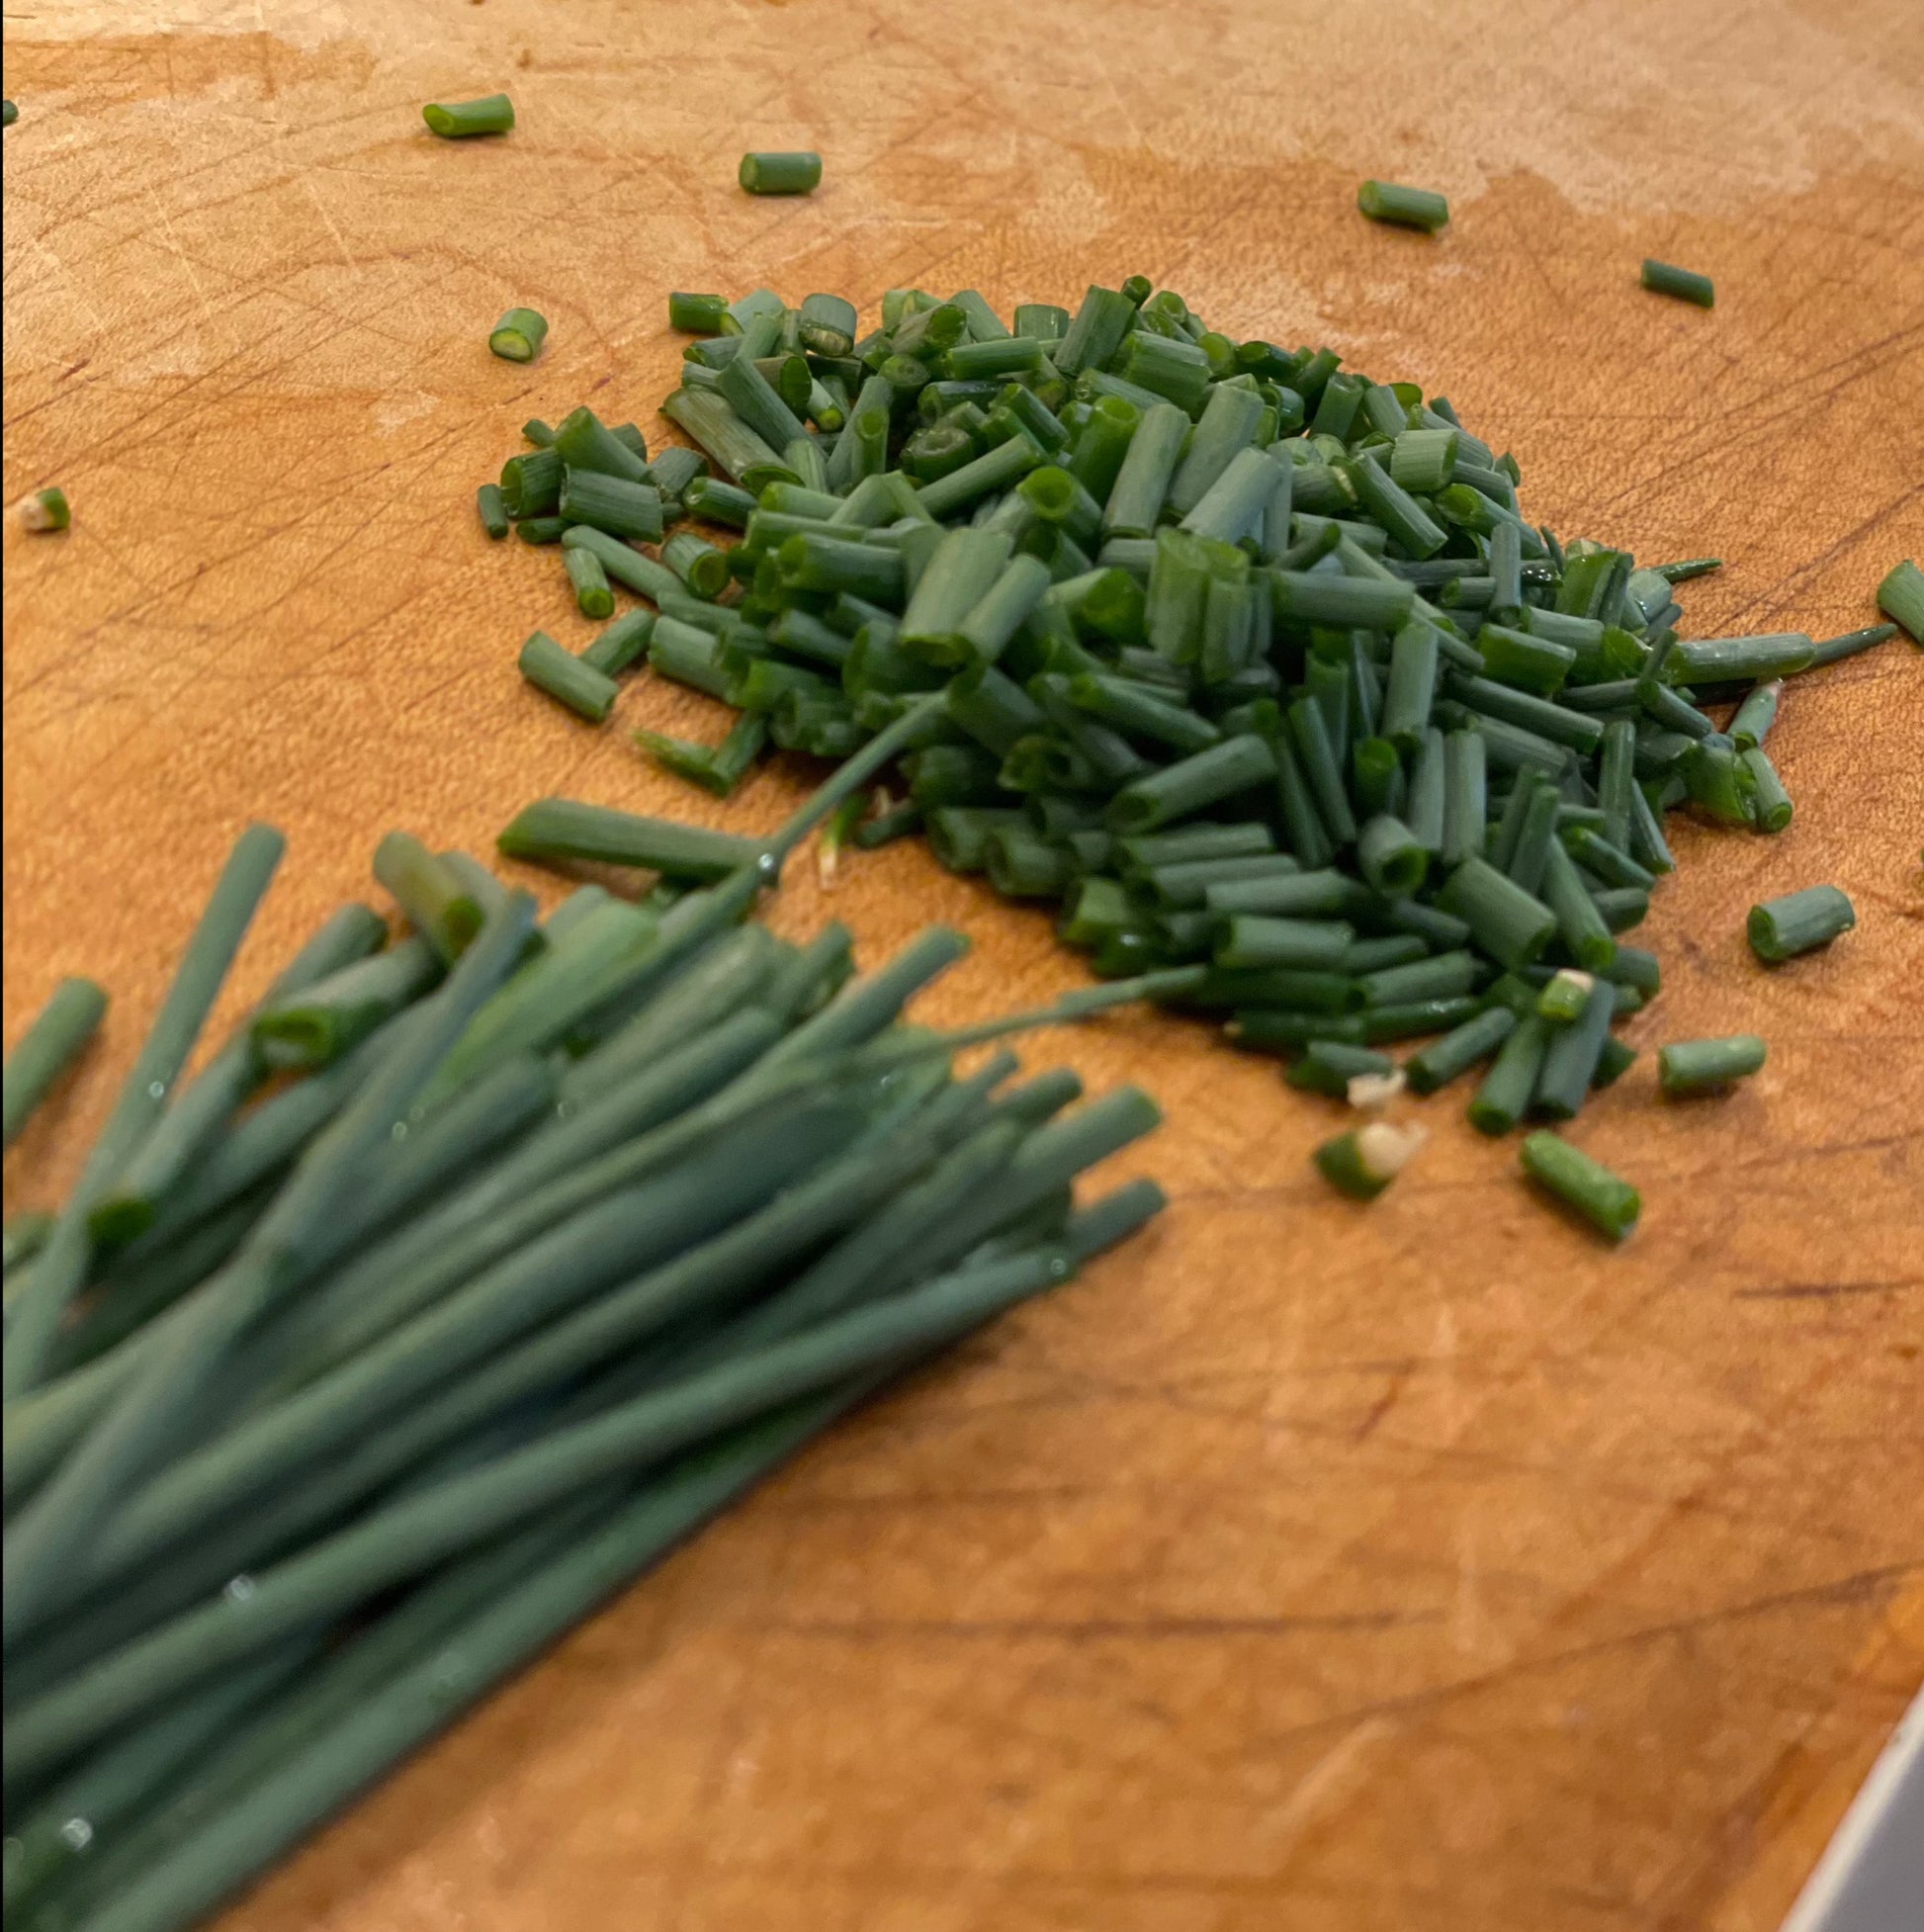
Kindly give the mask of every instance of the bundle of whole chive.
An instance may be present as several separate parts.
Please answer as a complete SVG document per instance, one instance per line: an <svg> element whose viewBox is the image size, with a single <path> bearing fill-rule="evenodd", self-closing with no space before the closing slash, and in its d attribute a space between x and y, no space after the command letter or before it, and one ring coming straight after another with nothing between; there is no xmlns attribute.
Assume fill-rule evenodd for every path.
<svg viewBox="0 0 1924 1932"><path fill-rule="evenodd" d="M390 834L376 864L416 931L388 943L386 922L357 906L329 921L192 1086L162 1104L278 857L279 839L256 827L236 849L135 1076L69 1207L47 1225L8 1227L9 1316L36 1339L5 1416L8 1922L164 1932L193 1923L853 1403L999 1312L1055 1286L1161 1207L1147 1181L1078 1206L1076 1178L1157 1124L1153 1103L1127 1087L1087 1104L1066 1068L1011 1086L1012 1052L958 1070L955 1056L1014 1032L1187 987L1200 973L1163 973L945 1035L903 1022L904 1004L967 948L938 927L860 979L842 927L795 946L754 921L784 856L857 789L838 778L774 835L751 843L560 805L524 815L524 850L596 850L663 873L641 905L583 886L546 921L470 859ZM288 1039L306 1042L299 1077L270 1084ZM139 1198L138 1218L95 1208Z"/></svg>
<svg viewBox="0 0 1924 1932"><path fill-rule="evenodd" d="M648 488L670 455L714 466L672 491L715 547L671 536L656 557L609 530L568 525L573 470L630 463L580 410L567 450L515 457L501 479L510 516L560 519L612 582L655 603L649 664L743 714L723 746L637 734L646 752L723 794L767 744L841 760L917 710L888 832L921 825L941 861L1020 898L1060 904L1064 936L1105 977L1187 964L1208 968L1175 1004L1222 1018L1242 1045L1311 1054L1440 1035L1410 1066L1419 1094L1497 1063L1471 1113L1486 1131L1569 1115L1625 1064L1607 1028L1655 992L1654 962L1625 942L1674 861L1662 825L1673 808L1771 834L1789 824L1793 802L1765 746L1788 680L1895 634L1683 639L1676 591L1715 558L1642 567L1619 546L1558 539L1524 519L1517 463L1466 429L1445 397L1345 372L1335 352L1214 331L1174 290L1091 288L1073 313L1028 304L1005 321L976 291L889 290L868 332L841 298L674 294L668 318L692 335L666 414L700 449L635 462L630 482ZM1432 223L1442 201L1371 183L1364 212ZM1893 618L1920 618L1914 570L1893 572L1882 593Z"/></svg>

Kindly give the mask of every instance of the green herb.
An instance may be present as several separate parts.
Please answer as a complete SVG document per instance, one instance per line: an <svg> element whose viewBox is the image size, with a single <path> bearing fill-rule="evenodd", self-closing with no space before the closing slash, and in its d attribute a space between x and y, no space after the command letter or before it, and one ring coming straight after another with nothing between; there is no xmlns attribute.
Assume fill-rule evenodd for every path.
<svg viewBox="0 0 1924 1932"><path fill-rule="evenodd" d="M1668 1097L1680 1098L1719 1092L1759 1071L1766 1062L1766 1043L1756 1035L1740 1034L1721 1038L1670 1043L1658 1049L1659 1090Z"/></svg>
<svg viewBox="0 0 1924 1932"><path fill-rule="evenodd" d="M23 529L32 533L49 533L67 529L71 523L70 507L64 490L57 486L45 486L28 495L17 507L17 515Z"/></svg>
<svg viewBox="0 0 1924 1932"><path fill-rule="evenodd" d="M98 1030L109 1005L107 993L91 980L71 976L60 982L16 1047L6 1057L4 1072L4 1145L11 1146L48 1092L86 1048Z"/></svg>
<svg viewBox="0 0 1924 1932"><path fill-rule="evenodd" d="M809 194L820 184L823 163L819 154L811 152L749 152L743 154L739 170L740 186L750 193L760 195Z"/></svg>
<svg viewBox="0 0 1924 1932"><path fill-rule="evenodd" d="M605 721L619 692L613 678L582 658L574 657L544 631L532 632L521 649L518 661L520 672L527 681L593 724ZM605 590L607 578L600 579Z"/></svg>
<svg viewBox="0 0 1924 1932"><path fill-rule="evenodd" d="M1878 607L1890 619L1908 633L1913 643L1924 648L1924 573L1913 560L1904 560L1894 567L1881 581L1877 592Z"/></svg>
<svg viewBox="0 0 1924 1932"><path fill-rule="evenodd" d="M1708 308L1714 306L1714 285L1709 277L1646 257L1642 264L1640 281L1645 289Z"/></svg>
<svg viewBox="0 0 1924 1932"><path fill-rule="evenodd" d="M444 138L454 138L500 133L511 131L515 124L513 105L506 94L497 94L462 102L426 104L422 110L423 120L434 133Z"/></svg>
<svg viewBox="0 0 1924 1932"><path fill-rule="evenodd" d="M1446 198L1440 193L1367 179L1360 186L1357 193L1357 205L1360 212L1373 220L1417 228L1434 234L1447 223L1450 215Z"/></svg>
<svg viewBox="0 0 1924 1932"><path fill-rule="evenodd" d="M506 310L489 333L488 346L491 352L502 359L522 363L530 362L539 354L550 326L545 317L531 307L517 307Z"/></svg>
<svg viewBox="0 0 1924 1932"><path fill-rule="evenodd" d="M1849 897L1836 886L1819 885L1752 906L1745 928L1752 951L1761 961L1774 965L1826 946L1857 923L1855 909Z"/></svg>
<svg viewBox="0 0 1924 1932"><path fill-rule="evenodd" d="M1428 1139L1427 1131L1419 1127L1401 1127L1379 1121L1346 1132L1319 1146L1314 1157L1318 1169L1338 1190L1357 1200L1372 1200L1396 1178Z"/></svg>

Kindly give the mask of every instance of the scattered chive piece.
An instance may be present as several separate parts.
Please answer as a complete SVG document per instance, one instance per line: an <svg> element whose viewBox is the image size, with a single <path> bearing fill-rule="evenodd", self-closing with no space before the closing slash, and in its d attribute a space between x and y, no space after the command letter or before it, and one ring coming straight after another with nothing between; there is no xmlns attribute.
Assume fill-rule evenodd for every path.
<svg viewBox="0 0 1924 1932"><path fill-rule="evenodd" d="M5 1062L3 1088L4 1145L11 1146L40 1102L93 1038L108 1008L108 996L97 984L83 977L64 978Z"/></svg>
<svg viewBox="0 0 1924 1932"><path fill-rule="evenodd" d="M35 533L44 533L66 530L70 525L70 507L64 490L56 485L42 488L26 496L17 507L17 514L23 529Z"/></svg>
<svg viewBox="0 0 1924 1932"><path fill-rule="evenodd" d="M1709 277L1646 257L1641 266L1641 283L1646 290L1673 297L1705 308L1714 307L1714 285Z"/></svg>
<svg viewBox="0 0 1924 1932"><path fill-rule="evenodd" d="M487 346L496 357L520 363L531 362L542 348L549 326L545 317L531 307L515 307L505 311L489 333Z"/></svg>
<svg viewBox="0 0 1924 1932"><path fill-rule="evenodd" d="M1525 1173L1580 1214L1614 1242L1620 1242L1635 1228L1642 1207L1639 1191L1553 1132L1540 1129L1525 1137L1519 1154Z"/></svg>
<svg viewBox="0 0 1924 1932"><path fill-rule="evenodd" d="M548 798L525 807L498 836L497 845L505 856L534 860L582 859L656 871L673 878L708 884L745 868L760 869L765 847L757 841L700 828L559 798Z"/></svg>
<svg viewBox="0 0 1924 1932"><path fill-rule="evenodd" d="M1766 1042L1756 1035L1741 1034L1718 1038L1673 1043L1662 1046L1658 1053L1659 1088L1664 1095L1675 1098L1718 1092L1763 1068L1767 1053Z"/></svg>
<svg viewBox="0 0 1924 1932"><path fill-rule="evenodd" d="M1293 1088L1347 1100L1352 1082L1359 1078L1381 1078L1397 1071L1396 1064L1389 1056L1366 1047L1328 1040L1312 1042L1288 1071L1285 1079Z"/></svg>
<svg viewBox="0 0 1924 1932"><path fill-rule="evenodd" d="M463 102L426 104L422 110L423 120L433 132L443 138L458 138L506 132L515 126L514 108L507 94L498 93Z"/></svg>
<svg viewBox="0 0 1924 1932"><path fill-rule="evenodd" d="M1877 594L1878 607L1909 635L1913 643L1924 649L1924 573L1914 560L1904 560L1894 567L1880 584Z"/></svg>
<svg viewBox="0 0 1924 1932"><path fill-rule="evenodd" d="M1555 1024L1570 1024L1583 1013L1596 981L1591 974L1575 969L1564 968L1557 971L1543 988L1536 1001L1536 1011Z"/></svg>
<svg viewBox="0 0 1924 1932"><path fill-rule="evenodd" d="M1376 221L1411 227L1434 233L1448 223L1449 214L1447 200L1442 193L1382 182L1373 178L1362 181L1357 194L1357 207L1366 217Z"/></svg>
<svg viewBox="0 0 1924 1932"><path fill-rule="evenodd" d="M683 332L711 335L723 332L729 320L729 306L725 298L715 294L671 292L667 298L669 327Z"/></svg>
<svg viewBox="0 0 1924 1932"><path fill-rule="evenodd" d="M501 489L495 483L484 483L478 488L477 495L478 514L486 535L493 540L502 540L508 535L511 525L504 506Z"/></svg>
<svg viewBox="0 0 1924 1932"><path fill-rule="evenodd" d="M646 655L655 629L656 613L638 608L615 620L578 654L580 661L609 678L615 677Z"/></svg>
<svg viewBox="0 0 1924 1932"><path fill-rule="evenodd" d="M564 564L575 595L577 606L582 615L596 621L606 620L613 615L614 599L607 573L600 560L593 552L578 548L564 549Z"/></svg>
<svg viewBox="0 0 1924 1932"><path fill-rule="evenodd" d="M1411 1057L1403 1069L1410 1090L1421 1097L1433 1094L1500 1051L1517 1026L1517 1015L1507 1007L1495 1006L1466 1020Z"/></svg>
<svg viewBox="0 0 1924 1932"><path fill-rule="evenodd" d="M1825 946L1856 925L1855 908L1847 895L1833 885L1819 885L1752 906L1745 925L1750 946L1760 961L1774 965Z"/></svg>
<svg viewBox="0 0 1924 1932"><path fill-rule="evenodd" d="M748 152L743 155L739 170L740 187L753 195L782 195L811 193L819 184L822 176L822 156L813 152Z"/></svg>
<svg viewBox="0 0 1924 1932"><path fill-rule="evenodd" d="M386 834L377 846L373 862L374 877L394 896L411 925L428 941L445 964L452 964L479 934L484 922L484 910L464 886L458 873L414 835L398 829Z"/></svg>
<svg viewBox="0 0 1924 1932"><path fill-rule="evenodd" d="M1427 1130L1420 1127L1401 1127L1379 1120L1328 1140L1315 1151L1314 1160L1320 1172L1340 1191L1353 1198L1367 1201L1377 1196L1413 1158L1428 1138Z"/></svg>
<svg viewBox="0 0 1924 1932"><path fill-rule="evenodd" d="M0 126L11 127L16 123L19 117L18 105L10 98L0 102Z"/></svg>
<svg viewBox="0 0 1924 1932"><path fill-rule="evenodd" d="M524 643L517 660L522 677L586 720L597 724L605 721L619 693L612 678L565 649L545 631L536 630Z"/></svg>

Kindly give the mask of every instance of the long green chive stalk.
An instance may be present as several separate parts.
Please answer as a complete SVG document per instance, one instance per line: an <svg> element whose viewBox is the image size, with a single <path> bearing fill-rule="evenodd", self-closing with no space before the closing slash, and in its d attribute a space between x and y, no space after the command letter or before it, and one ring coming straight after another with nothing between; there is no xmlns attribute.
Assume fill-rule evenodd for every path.
<svg viewBox="0 0 1924 1932"><path fill-rule="evenodd" d="M650 910L584 887L545 922L472 859L391 833L375 861L411 933L350 906L304 947L206 1070L170 1106L167 1093L280 848L259 827L236 847L127 1096L63 1212L8 1226L9 1315L38 1338L6 1414L9 1919L176 1932L205 1914L855 1402L1003 1310L1056 1287L1163 1205L1147 1181L1078 1208L1070 1191L1082 1172L1155 1128L1157 1108L1128 1087L1085 1105L1067 1068L1014 1087L1006 1047L962 1077L954 1056L1018 1032L1196 990L1202 966L1154 970L945 1034L904 1023L905 1003L967 948L939 928L858 980L840 927L802 947L773 936L752 914L808 833L866 803L876 769L932 739L940 692L913 700L775 834L751 840L552 800L528 809L503 844L530 857L587 856L665 870L685 893ZM54 1044L85 1038L98 1001Z"/></svg>
<svg viewBox="0 0 1924 1932"><path fill-rule="evenodd" d="M1709 557L1643 567L1617 545L1557 539L1526 520L1516 463L1467 429L1446 399L1344 370L1334 351L1215 335L1178 294L1134 285L1002 317L975 292L889 291L868 333L843 298L670 296L669 323L697 337L664 409L722 473L664 480L665 541L573 517L559 462L521 455L502 476L506 509L526 524L559 514L566 544L590 547L610 582L650 600L649 663L742 714L721 747L637 732L637 746L666 768L726 797L767 746L835 761L820 810L840 857L919 828L939 860L1018 898L1058 906L1062 933L1105 980L1206 966L1154 997L1219 1018L1242 1046L1309 1058L1311 1087L1333 1083L1311 1056L1415 1038L1407 1087L1420 1095L1480 1072L1470 1117L1485 1132L1572 1114L1626 1064L1609 1032L1656 991L1617 977L1652 894L1676 864L1662 827L1673 808L1764 834L1783 831L1795 808L1764 742L1794 677L1885 642L1888 624L1818 642L1804 634L1686 639L1676 589L1719 565ZM1771 961L1825 942L1848 922L1829 900L1752 915L1752 944ZM1443 196L1372 181L1357 196L1365 215L1434 230L1448 219ZM525 856L609 856L673 874L671 852L546 843L518 820L504 838ZM1924 629L1924 578L1902 564L1879 590L1891 624ZM1653 288L1703 301L1708 283L1654 264ZM876 784L907 802L864 820Z"/></svg>

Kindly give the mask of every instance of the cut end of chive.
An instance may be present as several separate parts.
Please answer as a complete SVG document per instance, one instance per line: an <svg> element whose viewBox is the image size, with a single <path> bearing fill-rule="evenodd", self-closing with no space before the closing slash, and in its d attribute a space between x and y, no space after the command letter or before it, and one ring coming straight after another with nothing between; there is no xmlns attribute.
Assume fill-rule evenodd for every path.
<svg viewBox="0 0 1924 1932"><path fill-rule="evenodd" d="M1391 1183L1428 1140L1428 1129L1379 1121L1342 1134L1318 1147L1314 1157L1317 1167L1338 1190L1357 1200L1371 1200Z"/></svg>
<svg viewBox="0 0 1924 1932"><path fill-rule="evenodd" d="M477 135L502 133L513 129L515 122L513 106L506 94L496 94L464 102L425 104L422 109L423 120L432 132L443 138L463 138Z"/></svg>
<svg viewBox="0 0 1924 1932"><path fill-rule="evenodd" d="M1885 616L1907 633L1914 644L1924 649L1924 572L1915 561L1905 559L1892 569L1880 585L1877 595L1878 606Z"/></svg>
<svg viewBox="0 0 1924 1932"><path fill-rule="evenodd" d="M1746 921L1747 937L1755 955L1766 964L1777 964L1823 947L1856 925L1855 906L1844 892L1834 886L1820 885L1752 906Z"/></svg>
<svg viewBox="0 0 1924 1932"><path fill-rule="evenodd" d="M1447 199L1441 193L1371 179L1363 180L1358 189L1357 204L1359 211L1372 220L1434 233L1442 229L1450 219Z"/></svg>
<svg viewBox="0 0 1924 1932"><path fill-rule="evenodd" d="M64 530L70 526L70 507L64 491L57 486L49 486L31 493L17 505L18 519L25 530L35 533L46 533Z"/></svg>
<svg viewBox="0 0 1924 1932"><path fill-rule="evenodd" d="M1705 308L1713 307L1715 299L1714 286L1709 277L1647 257L1641 265L1641 284L1647 290L1672 297Z"/></svg>
<svg viewBox="0 0 1924 1932"><path fill-rule="evenodd" d="M822 175L822 160L818 153L806 151L749 151L743 154L739 168L739 185L748 193L760 195L786 195L811 193L819 185Z"/></svg>
<svg viewBox="0 0 1924 1932"><path fill-rule="evenodd" d="M547 318L529 307L514 307L505 312L489 334L488 345L491 352L502 359L523 363L532 361L541 349L548 329Z"/></svg>
<svg viewBox="0 0 1924 1932"><path fill-rule="evenodd" d="M1361 1109L1373 1109L1385 1106L1405 1091L1406 1079L1402 1070L1398 1069L1383 1073L1364 1073L1350 1077L1346 1087L1346 1099L1351 1106Z"/></svg>
<svg viewBox="0 0 1924 1932"><path fill-rule="evenodd" d="M1550 1130L1539 1130L1527 1136L1520 1147L1520 1159L1525 1173L1614 1242L1620 1242L1636 1227L1641 1209L1640 1191Z"/></svg>

